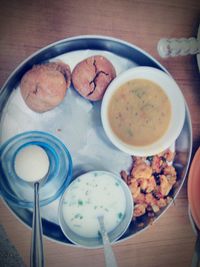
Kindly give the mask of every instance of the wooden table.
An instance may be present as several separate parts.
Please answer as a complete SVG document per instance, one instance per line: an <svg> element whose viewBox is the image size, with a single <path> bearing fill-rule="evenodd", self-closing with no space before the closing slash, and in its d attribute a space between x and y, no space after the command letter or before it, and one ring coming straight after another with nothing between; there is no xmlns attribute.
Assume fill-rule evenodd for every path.
<svg viewBox="0 0 200 267"><path fill-rule="evenodd" d="M187 37L196 36L199 22L200 2L196 0L131 0L81 0L66 0L62 1L48 0L33 1L19 0L8 1L4 0L1 2L0 17L0 85L2 86L9 75L20 62L37 50L57 40L73 36L86 34L105 35L119 38L134 44L147 51L164 65L173 76L181 88L189 107L191 113L193 130L193 156L200 143L200 78L195 56L190 56L164 59L160 58L157 52L157 43L161 37ZM186 181L175 202L161 218L144 232L120 244L113 246L119 266L124 267L133 266L148 267L179 267L185 267L190 266L195 239L188 217L187 185ZM77 249L59 244L45 238L44 241L46 266L104 266L103 250L95 250ZM0 222L5 228L10 239L24 259L25 263L29 266L29 253L31 230L18 221L1 199L0 204Z"/></svg>

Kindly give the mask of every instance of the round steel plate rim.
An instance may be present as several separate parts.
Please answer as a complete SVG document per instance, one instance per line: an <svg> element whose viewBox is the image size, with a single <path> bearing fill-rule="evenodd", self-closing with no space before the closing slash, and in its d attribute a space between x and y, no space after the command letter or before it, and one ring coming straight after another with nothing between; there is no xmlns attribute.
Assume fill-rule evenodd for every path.
<svg viewBox="0 0 200 267"><path fill-rule="evenodd" d="M126 41L116 38L107 36L99 35L78 35L80 36L76 36L63 39L52 43L38 50L33 53L19 64L11 73L3 85L0 90L0 96L4 89L6 88L7 84L17 72L20 68L33 58L44 51L57 45L71 41L81 40L88 39L96 39L97 42L99 40L98 39L106 41L112 41L118 43L119 43L128 47L136 50L140 53L141 53L146 57L148 58L158 66L162 70L171 76L171 75L167 69L153 57L148 53L142 49ZM186 112L187 122L190 132L190 139L189 141L191 145L189 148L189 155L188 159L187 164L185 167L185 174L179 186L175 195L174 196L175 199L181 189L183 184L185 181L190 162L192 149L192 127L191 118L188 106L185 100ZM123 241L125 241L149 228L152 225L150 224L148 225L142 229L131 235L122 239L116 241L112 245L117 244ZM28 223L22 220L23 219L14 212L14 211L4 199L3 200L3 201L8 208L17 219L18 220L23 223L26 227L31 228ZM69 243L67 243L49 236L45 235L44 234L45 238L60 244L79 248L79 246ZM160 217L160 216L164 214L172 204L174 202L170 202L163 212L162 212L158 216L153 222L154 224Z"/></svg>
<svg viewBox="0 0 200 267"><path fill-rule="evenodd" d="M101 35L78 35L80 36L76 36L67 38L51 43L48 45L34 52L19 64L11 73L3 85L0 92L0 94L4 87L5 88L8 82L12 77L22 66L33 58L37 55L46 50L62 43L84 39L99 39L117 42L133 48L144 54L145 56L149 58L153 61L158 65L159 65L161 69L162 69L170 75L170 74L167 69L160 64L156 59L152 57L149 53L142 49L137 46L130 43L117 38Z"/></svg>
<svg viewBox="0 0 200 267"><path fill-rule="evenodd" d="M120 43L133 48L144 54L145 56L149 58L153 61L164 71L169 75L171 76L170 72L158 61L147 52L139 47L128 42L117 38L101 35L78 35L80 36L76 36L67 38L51 43L48 45L36 51L29 56L18 65L11 73L3 85L0 90L0 96L3 90L6 86L8 82L12 77L22 66L33 58L38 54L42 52L59 44L71 41L74 41L84 39L100 39L104 40L113 41L117 43ZM191 117L190 115L188 106L186 102L185 103L187 112L189 116L189 121L191 125ZM190 124L190 128L192 132L192 128Z"/></svg>

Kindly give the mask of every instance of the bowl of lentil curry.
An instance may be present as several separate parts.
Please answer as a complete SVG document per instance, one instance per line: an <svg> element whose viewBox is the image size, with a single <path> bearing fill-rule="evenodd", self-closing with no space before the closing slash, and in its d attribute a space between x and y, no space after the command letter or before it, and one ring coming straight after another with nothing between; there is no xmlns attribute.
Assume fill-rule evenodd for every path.
<svg viewBox="0 0 200 267"><path fill-rule="evenodd" d="M157 154L166 149L177 139L182 129L185 117L185 103L184 98L178 85L172 77L160 70L150 67L135 67L124 72L112 81L107 90L103 98L101 109L101 116L103 127L110 141L119 149L131 155L140 156L148 156Z"/></svg>

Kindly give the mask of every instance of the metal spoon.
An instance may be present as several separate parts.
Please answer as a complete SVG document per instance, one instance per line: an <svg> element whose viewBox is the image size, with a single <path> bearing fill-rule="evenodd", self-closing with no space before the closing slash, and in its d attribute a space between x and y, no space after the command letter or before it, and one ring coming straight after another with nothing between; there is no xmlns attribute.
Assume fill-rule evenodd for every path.
<svg viewBox="0 0 200 267"><path fill-rule="evenodd" d="M42 227L40 214L39 195L39 187L44 184L46 180L49 167L49 160L47 155L45 151L39 146L34 145L30 145L21 149L16 156L15 161L15 170L17 174L20 178L33 185L34 189L34 203L33 208L32 231L32 237L30 257L30 267L43 267L44 265L43 239L42 238Z"/></svg>
<svg viewBox="0 0 200 267"><path fill-rule="evenodd" d="M114 253L111 246L107 232L105 228L104 221L104 216L102 215L97 216L97 218L99 223L100 229L100 231L102 238L104 249L104 255L105 259L106 267L117 267L117 264Z"/></svg>
<svg viewBox="0 0 200 267"><path fill-rule="evenodd" d="M31 243L30 262L30 266L33 267L43 267L44 265L44 257L43 244L43 240L42 236L43 236L42 230L42 226L40 214L39 195L39 188L40 184L41 183L38 182L34 183L34 205L33 210L32 229L32 239Z"/></svg>
<svg viewBox="0 0 200 267"><path fill-rule="evenodd" d="M197 37L183 38L164 38L160 39L157 45L158 54L163 58L191 55L196 55L197 59L197 63L200 72L200 23L198 27Z"/></svg>

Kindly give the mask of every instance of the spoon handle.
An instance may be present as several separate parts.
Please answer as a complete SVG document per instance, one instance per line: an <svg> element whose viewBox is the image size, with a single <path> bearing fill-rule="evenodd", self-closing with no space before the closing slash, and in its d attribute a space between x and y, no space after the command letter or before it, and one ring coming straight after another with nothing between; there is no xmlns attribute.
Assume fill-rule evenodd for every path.
<svg viewBox="0 0 200 267"><path fill-rule="evenodd" d="M105 229L105 226L103 220L103 216L98 216L99 223L100 227L100 230L104 247L104 255L105 259L106 267L117 267L117 263L110 243L109 238Z"/></svg>
<svg viewBox="0 0 200 267"><path fill-rule="evenodd" d="M181 39L173 38L169 39L165 38L159 40L157 47L158 52L161 57L165 58L169 57L182 56L196 54L200 52L200 40L197 39L193 37L189 38L179 38Z"/></svg>
<svg viewBox="0 0 200 267"><path fill-rule="evenodd" d="M42 231L42 227L40 215L39 198L39 183L35 183L34 186L34 207L33 211L32 232L32 238L30 264L31 267L43 267L44 265L44 257L43 248Z"/></svg>
<svg viewBox="0 0 200 267"><path fill-rule="evenodd" d="M117 264L113 251L109 242L105 241L108 237L105 237L103 243L104 241L104 251L106 266L109 267L117 267Z"/></svg>

